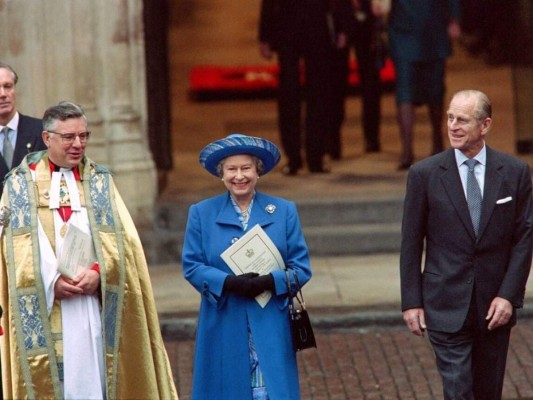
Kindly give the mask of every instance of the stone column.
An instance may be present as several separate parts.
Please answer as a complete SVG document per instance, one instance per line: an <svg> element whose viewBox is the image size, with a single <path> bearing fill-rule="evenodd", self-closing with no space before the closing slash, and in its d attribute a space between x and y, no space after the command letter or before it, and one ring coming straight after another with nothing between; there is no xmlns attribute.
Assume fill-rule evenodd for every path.
<svg viewBox="0 0 533 400"><path fill-rule="evenodd" d="M144 54L144 36L142 20L142 0L48 0L44 1L26 0L0 2L0 60L13 66L19 75L17 90L18 108L22 113L41 117L45 109L61 100L69 100L81 105L86 110L92 135L87 152L88 156L109 167L127 206L138 225L151 225L153 207L155 202L157 181L155 167L146 136L147 129L146 92Z"/></svg>
<svg viewBox="0 0 533 400"><path fill-rule="evenodd" d="M147 137L146 96L146 86L144 58L144 41L142 21L142 2L137 0L120 1L99 0L96 7L93 0L90 5L98 14L100 42L98 47L100 51L99 58L102 70L100 110L103 117L106 141L107 163L115 174L117 182L130 210L136 217L136 222L144 225L150 223L157 190L157 179L155 167L149 148ZM78 0L80 4L86 4L86 0Z"/></svg>

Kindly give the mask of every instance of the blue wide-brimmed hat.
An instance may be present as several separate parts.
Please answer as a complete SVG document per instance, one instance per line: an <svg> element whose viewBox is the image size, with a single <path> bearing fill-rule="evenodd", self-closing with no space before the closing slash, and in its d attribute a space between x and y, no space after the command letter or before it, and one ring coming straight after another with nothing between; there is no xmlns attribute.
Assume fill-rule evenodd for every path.
<svg viewBox="0 0 533 400"><path fill-rule="evenodd" d="M199 156L199 161L204 168L213 175L218 177L217 171L217 167L221 160L229 156L241 154L248 154L253 155L261 159L264 165L263 175L267 173L275 167L280 160L281 156L279 149L274 143L262 138L248 136L238 133L234 133L225 138L213 142L204 147Z"/></svg>

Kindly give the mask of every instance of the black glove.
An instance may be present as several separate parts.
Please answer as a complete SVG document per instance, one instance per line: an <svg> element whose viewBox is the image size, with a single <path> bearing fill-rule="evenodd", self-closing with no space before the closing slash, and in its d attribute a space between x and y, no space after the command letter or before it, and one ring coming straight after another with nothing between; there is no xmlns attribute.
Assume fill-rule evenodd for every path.
<svg viewBox="0 0 533 400"><path fill-rule="evenodd" d="M247 273L240 275L228 275L224 281L223 290L225 292L231 292L244 297L256 297L252 293L253 287L251 282L253 278L260 276L256 273Z"/></svg>
<svg viewBox="0 0 533 400"><path fill-rule="evenodd" d="M251 279L252 288L251 292L251 296L254 297L268 290L273 290L275 286L274 279L272 274L265 275L261 275Z"/></svg>

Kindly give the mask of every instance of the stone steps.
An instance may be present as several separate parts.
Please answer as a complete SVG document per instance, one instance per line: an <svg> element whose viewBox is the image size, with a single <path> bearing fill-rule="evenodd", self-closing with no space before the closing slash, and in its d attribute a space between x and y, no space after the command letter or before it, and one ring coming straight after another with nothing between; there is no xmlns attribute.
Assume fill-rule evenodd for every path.
<svg viewBox="0 0 533 400"><path fill-rule="evenodd" d="M332 255L341 256L356 255L376 253L389 253L399 251L400 243L401 220L403 199L370 199L366 200L358 199L331 199L301 200L296 202L305 238L310 250L311 255L320 256ZM189 204L177 202L170 204L158 204L155 211L156 215L153 229L140 231L147 258L152 263L179 262L181 255L181 249Z"/></svg>
<svg viewBox="0 0 533 400"><path fill-rule="evenodd" d="M354 199L334 200L330 200L297 202L297 206L306 240L312 255L358 255L362 254L395 252L399 250L400 241L401 219L403 200L399 199L374 199L368 200Z"/></svg>
<svg viewBox="0 0 533 400"><path fill-rule="evenodd" d="M400 222L392 222L390 223L358 224L312 227L304 228L304 235L309 248L311 255L324 256L332 256L355 255L398 252L400 248Z"/></svg>

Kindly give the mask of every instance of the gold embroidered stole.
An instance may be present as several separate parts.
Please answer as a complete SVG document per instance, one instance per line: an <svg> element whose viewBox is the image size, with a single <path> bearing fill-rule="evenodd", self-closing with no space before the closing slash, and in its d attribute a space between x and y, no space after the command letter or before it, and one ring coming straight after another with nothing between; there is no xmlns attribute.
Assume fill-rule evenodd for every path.
<svg viewBox="0 0 533 400"><path fill-rule="evenodd" d="M7 268L9 287L9 300L12 312L11 321L15 334L11 346L13 361L18 360L21 376L14 380L13 394L21 397L38 398L62 398L60 382L62 363L61 318L59 303L56 299L51 316L47 318L45 293L41 277L37 218L39 218L47 236L54 248L54 231L53 212L49 208L50 171L46 152L28 154L19 167L11 171L5 184L4 195L11 210L10 223L5 230ZM125 262L124 237L114 198L114 187L108 170L94 164L86 158L80 166L81 182L77 182L82 204L86 206L101 275L102 311L102 323L107 382L107 398L116 398L120 338L122 334L122 316L124 305L125 275ZM33 182L29 166L37 162Z"/></svg>

